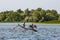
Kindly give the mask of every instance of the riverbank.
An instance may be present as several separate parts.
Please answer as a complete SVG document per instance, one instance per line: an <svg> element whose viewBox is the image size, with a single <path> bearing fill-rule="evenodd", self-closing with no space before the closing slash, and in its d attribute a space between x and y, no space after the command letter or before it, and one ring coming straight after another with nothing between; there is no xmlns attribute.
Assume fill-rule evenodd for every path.
<svg viewBox="0 0 60 40"><path fill-rule="evenodd" d="M34 22L32 23L39 24L60 24L60 21L54 20L53 21L49 21L41 22Z"/></svg>
<svg viewBox="0 0 60 40"><path fill-rule="evenodd" d="M40 23L34 22L34 24L60 24L60 23L52 23L44 22Z"/></svg>
<svg viewBox="0 0 60 40"><path fill-rule="evenodd" d="M60 21L54 20L53 21L49 21L41 22L26 22L25 23L29 23L38 24L60 24ZM25 22L1 22L0 23L23 23Z"/></svg>
<svg viewBox="0 0 60 40"><path fill-rule="evenodd" d="M28 23L39 24L60 24L60 23L54 23L42 22L38 22L40 23L36 22L25 22ZM24 23L22 22L0 22L1 23Z"/></svg>

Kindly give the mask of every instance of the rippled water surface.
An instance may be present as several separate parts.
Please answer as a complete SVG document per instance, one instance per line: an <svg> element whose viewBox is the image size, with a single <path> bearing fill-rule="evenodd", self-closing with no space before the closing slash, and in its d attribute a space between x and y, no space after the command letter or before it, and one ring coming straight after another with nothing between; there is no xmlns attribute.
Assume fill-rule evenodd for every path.
<svg viewBox="0 0 60 40"><path fill-rule="evenodd" d="M19 27L17 29L16 27L14 31L13 28L17 26L19 24L23 25L22 24L24 23L0 23L0 40L60 40L60 24L34 24L37 25L37 29L35 29L39 31L37 32L33 32L35 31L29 30L25 31L25 30ZM27 27L32 23L26 23L26 27Z"/></svg>

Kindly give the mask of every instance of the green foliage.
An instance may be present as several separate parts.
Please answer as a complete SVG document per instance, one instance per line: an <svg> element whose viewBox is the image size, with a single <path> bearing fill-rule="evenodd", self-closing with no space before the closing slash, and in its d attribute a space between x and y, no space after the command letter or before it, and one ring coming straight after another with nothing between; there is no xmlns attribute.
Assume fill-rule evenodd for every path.
<svg viewBox="0 0 60 40"><path fill-rule="evenodd" d="M20 9L18 9L17 11L18 13L22 13L24 12Z"/></svg>
<svg viewBox="0 0 60 40"><path fill-rule="evenodd" d="M41 8L34 9L30 10L28 8L24 11L23 11L20 9L19 9L15 11L10 10L12 11L8 11L0 12L0 22L23 22L21 21L26 22L46 22L54 20L56 20L60 21L60 14L58 14L56 10L45 10Z"/></svg>

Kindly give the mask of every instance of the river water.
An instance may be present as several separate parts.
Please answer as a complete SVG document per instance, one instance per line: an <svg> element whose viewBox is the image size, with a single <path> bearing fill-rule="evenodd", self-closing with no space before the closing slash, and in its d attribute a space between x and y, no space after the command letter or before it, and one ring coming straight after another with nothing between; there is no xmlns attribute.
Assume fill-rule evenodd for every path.
<svg viewBox="0 0 60 40"><path fill-rule="evenodd" d="M37 29L35 29L39 31L37 32L35 32L31 30L26 30L26 31L23 29L19 27L18 27L13 30L13 28L17 26L18 24L22 25L24 23L0 23L0 40L60 40L60 24L34 24L37 25ZM32 23L26 23L26 27L27 27Z"/></svg>

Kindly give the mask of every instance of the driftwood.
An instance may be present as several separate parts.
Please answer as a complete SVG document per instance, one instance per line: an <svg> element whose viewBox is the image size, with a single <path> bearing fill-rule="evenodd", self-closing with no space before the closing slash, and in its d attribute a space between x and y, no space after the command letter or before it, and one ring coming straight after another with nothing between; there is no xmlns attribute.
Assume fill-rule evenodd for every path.
<svg viewBox="0 0 60 40"><path fill-rule="evenodd" d="M20 27L26 30L34 30L32 31L37 32L37 30L35 29L34 28L33 24L29 26L31 27L29 28L25 28L25 24L24 23L22 27L19 23L18 26L17 26L14 28L12 29L14 29L19 26ZM36 26L34 27L36 28Z"/></svg>

